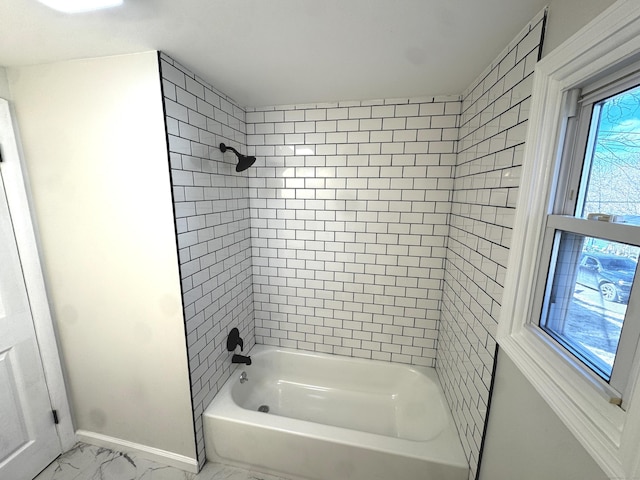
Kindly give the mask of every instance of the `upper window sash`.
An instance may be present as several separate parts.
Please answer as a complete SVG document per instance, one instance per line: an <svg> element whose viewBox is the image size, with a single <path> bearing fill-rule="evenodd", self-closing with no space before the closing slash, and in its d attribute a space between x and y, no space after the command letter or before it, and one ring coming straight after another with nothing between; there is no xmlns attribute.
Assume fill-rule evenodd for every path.
<svg viewBox="0 0 640 480"><path fill-rule="evenodd" d="M635 62L620 70L613 76L609 76L580 88L574 88L564 92L562 114L563 119L559 144L561 151L561 157L556 174L556 184L550 195L550 213L561 215L577 215L576 207L584 204L586 189L581 183L591 165L600 119L600 103L640 84L640 62Z"/></svg>

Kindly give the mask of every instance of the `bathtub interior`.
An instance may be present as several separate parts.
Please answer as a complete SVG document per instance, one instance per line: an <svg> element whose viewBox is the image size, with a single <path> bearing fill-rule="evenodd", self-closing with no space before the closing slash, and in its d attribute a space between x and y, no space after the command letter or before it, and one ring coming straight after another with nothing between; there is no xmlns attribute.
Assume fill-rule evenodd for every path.
<svg viewBox="0 0 640 480"><path fill-rule="evenodd" d="M248 374L249 381L243 383L235 382L231 390L231 395L235 403L243 409L257 411L268 409L269 414L408 440L427 441L441 433L447 425L447 410L440 394L437 379L433 379L433 370L357 359L346 362L340 359L303 352L292 352L280 350L278 355L260 355L250 367L240 369Z"/></svg>

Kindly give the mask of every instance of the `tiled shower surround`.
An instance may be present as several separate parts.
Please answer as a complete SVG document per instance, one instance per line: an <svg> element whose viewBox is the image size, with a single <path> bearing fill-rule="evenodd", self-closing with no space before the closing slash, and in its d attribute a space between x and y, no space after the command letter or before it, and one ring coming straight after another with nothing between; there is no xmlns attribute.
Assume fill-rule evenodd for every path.
<svg viewBox="0 0 640 480"><path fill-rule="evenodd" d="M518 185L533 69L542 42L544 14L539 14L461 97L452 96L253 108L244 109L165 55L161 55L162 71L184 303L199 463L204 463L201 413L230 373L229 355L223 344L229 328L237 326L250 347L254 342L352 356L436 367L453 414L471 468L470 479L476 476L494 359L496 329ZM244 173L235 173L235 156L218 151L220 141L257 157L257 163Z"/></svg>
<svg viewBox="0 0 640 480"><path fill-rule="evenodd" d="M485 422L495 351L495 341L517 195L530 101L533 71L539 55L544 28L545 14L541 11L478 79L463 94L462 109L446 262L436 367L471 467L470 478L475 478Z"/></svg>
<svg viewBox="0 0 640 480"><path fill-rule="evenodd" d="M252 296L250 224L247 176L235 173L235 156L229 153L223 156L217 145L222 142L241 150L245 142L245 112L231 100L164 54L160 54L166 124L168 140L185 322L198 460L201 468L205 461L202 413L231 373L230 355L226 348L227 332L234 327L238 328L245 342L245 349L250 349L254 343L254 332Z"/></svg>
<svg viewBox="0 0 640 480"><path fill-rule="evenodd" d="M445 256L460 101L457 97L427 98L247 109L247 141L249 154L255 154L259 161L250 182L251 224L256 342L344 355L431 366L435 365L437 334Z"/></svg>

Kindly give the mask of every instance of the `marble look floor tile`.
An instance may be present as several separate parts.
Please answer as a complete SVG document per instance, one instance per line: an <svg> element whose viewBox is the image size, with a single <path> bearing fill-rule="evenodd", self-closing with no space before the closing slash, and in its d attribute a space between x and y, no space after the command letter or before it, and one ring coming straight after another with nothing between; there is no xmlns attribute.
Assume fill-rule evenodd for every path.
<svg viewBox="0 0 640 480"><path fill-rule="evenodd" d="M100 447L79 443L74 448L62 455L37 476L34 480L287 480L282 478L215 463L207 463L199 474L189 473L176 468L166 466L141 458L136 455L123 453Z"/></svg>

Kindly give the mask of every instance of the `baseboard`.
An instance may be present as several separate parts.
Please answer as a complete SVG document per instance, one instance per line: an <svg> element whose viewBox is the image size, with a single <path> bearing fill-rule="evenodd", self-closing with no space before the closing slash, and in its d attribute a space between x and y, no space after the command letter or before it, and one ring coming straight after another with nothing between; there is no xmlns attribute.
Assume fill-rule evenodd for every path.
<svg viewBox="0 0 640 480"><path fill-rule="evenodd" d="M177 468L192 473L199 473L198 463L196 459L140 444L84 430L76 430L77 441L97 446L106 448L125 453L132 453L138 455L143 458L165 465Z"/></svg>

